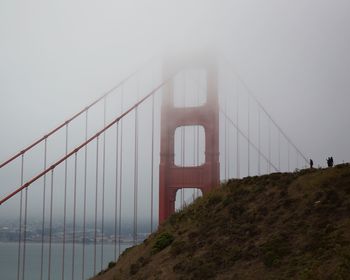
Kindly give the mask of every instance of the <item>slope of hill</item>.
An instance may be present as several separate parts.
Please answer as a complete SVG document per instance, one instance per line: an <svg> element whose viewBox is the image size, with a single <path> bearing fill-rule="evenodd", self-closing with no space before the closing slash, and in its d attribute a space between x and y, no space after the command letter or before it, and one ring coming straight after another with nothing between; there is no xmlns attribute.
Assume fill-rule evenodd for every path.
<svg viewBox="0 0 350 280"><path fill-rule="evenodd" d="M174 214L153 234L142 244L125 251L117 263L94 279L99 280L134 279L350 279L350 164L343 164L330 169L314 169L291 173L279 173L258 177L251 177L240 180L230 180L220 188L214 190L180 212Z"/></svg>

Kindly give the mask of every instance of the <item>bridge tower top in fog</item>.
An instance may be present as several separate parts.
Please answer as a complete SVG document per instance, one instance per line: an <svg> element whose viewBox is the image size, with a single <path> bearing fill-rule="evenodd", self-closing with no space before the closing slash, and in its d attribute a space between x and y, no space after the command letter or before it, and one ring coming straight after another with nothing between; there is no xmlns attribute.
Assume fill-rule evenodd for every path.
<svg viewBox="0 0 350 280"><path fill-rule="evenodd" d="M208 191L212 188L219 185L220 177L219 148L219 114L218 91L218 78L216 61L211 57L199 55L197 56L184 56L177 58L173 57L165 60L163 69L164 79L171 77L169 81L165 86L162 98L161 119L161 129L160 166L159 171L160 175L159 186L159 222L164 221L175 209L176 194L178 190L186 188L198 188L204 193ZM186 126L200 126L204 129L205 137L205 160L204 164L189 167L176 165L174 160L175 134L175 129ZM206 93L206 100L203 105L184 107L176 107L174 103L174 96L178 93L178 89L175 85L176 74L189 69L196 71L204 71L205 75ZM191 92L185 94L195 94Z"/></svg>

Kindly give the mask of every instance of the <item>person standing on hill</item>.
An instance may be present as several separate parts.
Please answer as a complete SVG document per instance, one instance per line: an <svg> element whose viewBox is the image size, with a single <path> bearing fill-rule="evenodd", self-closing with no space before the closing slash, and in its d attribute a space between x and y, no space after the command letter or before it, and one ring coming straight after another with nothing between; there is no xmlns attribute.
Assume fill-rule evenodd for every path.
<svg viewBox="0 0 350 280"><path fill-rule="evenodd" d="M313 167L314 162L312 161L314 160L310 159L310 169L314 168Z"/></svg>
<svg viewBox="0 0 350 280"><path fill-rule="evenodd" d="M327 159L327 163L328 167L333 167L334 163L333 157L328 157Z"/></svg>

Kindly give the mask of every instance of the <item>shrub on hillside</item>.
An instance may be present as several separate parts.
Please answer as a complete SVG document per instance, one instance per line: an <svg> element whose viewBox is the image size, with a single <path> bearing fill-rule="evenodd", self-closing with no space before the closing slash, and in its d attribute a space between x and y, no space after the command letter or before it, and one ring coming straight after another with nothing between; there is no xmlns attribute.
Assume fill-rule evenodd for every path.
<svg viewBox="0 0 350 280"><path fill-rule="evenodd" d="M159 252L167 247L174 241L174 237L169 233L167 232L163 232L165 233L160 234L157 238L155 243L152 248L152 253L154 254Z"/></svg>

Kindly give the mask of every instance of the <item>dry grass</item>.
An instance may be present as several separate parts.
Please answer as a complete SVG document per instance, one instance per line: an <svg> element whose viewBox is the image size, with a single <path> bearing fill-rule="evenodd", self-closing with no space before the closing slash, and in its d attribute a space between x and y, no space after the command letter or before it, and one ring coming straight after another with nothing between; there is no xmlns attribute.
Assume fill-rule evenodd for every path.
<svg viewBox="0 0 350 280"><path fill-rule="evenodd" d="M350 279L350 165L341 165L331 169L319 170L315 169L285 174L277 173L266 176L246 178L242 180L231 180L220 189L216 189L182 211L174 214L159 228L158 232L149 237L144 243L127 251L113 267L95 279L113 280L118 279L325 279Z"/></svg>

